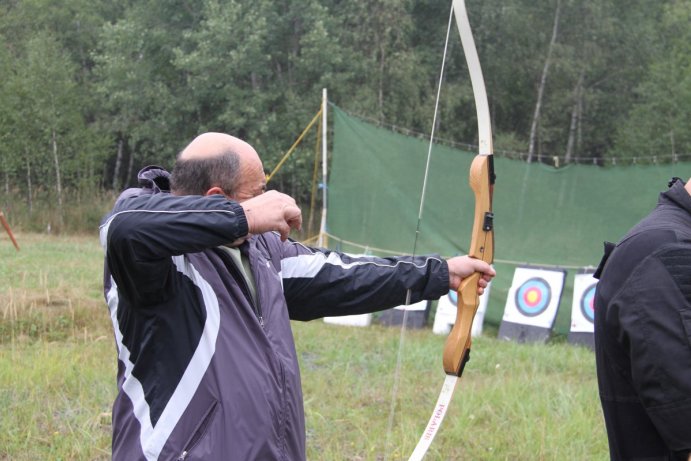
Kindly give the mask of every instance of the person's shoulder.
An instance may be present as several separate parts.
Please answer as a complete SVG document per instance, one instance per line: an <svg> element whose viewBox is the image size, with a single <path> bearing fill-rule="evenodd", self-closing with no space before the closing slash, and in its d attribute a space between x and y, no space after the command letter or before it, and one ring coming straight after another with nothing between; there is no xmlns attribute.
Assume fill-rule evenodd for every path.
<svg viewBox="0 0 691 461"><path fill-rule="evenodd" d="M309 255L319 253L319 249L308 246L303 243L291 238L286 239L285 241L281 240L279 232L272 231L258 235L252 236L253 245L258 249L264 253L266 257L282 259L302 255Z"/></svg>
<svg viewBox="0 0 691 461"><path fill-rule="evenodd" d="M608 256L599 280L605 284L621 285L647 259L662 248L679 241L673 229L657 228L642 228L637 226L622 239Z"/></svg>
<svg viewBox="0 0 691 461"><path fill-rule="evenodd" d="M141 209L150 207L152 203L165 201L172 196L166 192L153 193L150 189L144 188L131 188L120 194L115 203L113 209L113 213L116 213L120 211Z"/></svg>
<svg viewBox="0 0 691 461"><path fill-rule="evenodd" d="M163 168L155 165L151 165L140 170L137 177L139 186L126 189L116 198L114 205L113 210L126 208L131 204L146 202L153 197L157 198L170 196L169 180L170 174Z"/></svg>
<svg viewBox="0 0 691 461"><path fill-rule="evenodd" d="M686 299L691 303L691 240L683 240L665 245L658 249L651 257L657 260L673 280Z"/></svg>
<svg viewBox="0 0 691 461"><path fill-rule="evenodd" d="M691 240L681 240L663 245L651 255L661 261L665 267L683 274L691 286Z"/></svg>
<svg viewBox="0 0 691 461"><path fill-rule="evenodd" d="M637 226L623 238L615 247L614 255L621 257L625 254L625 259L635 258L640 260L655 252L661 247L678 242L679 238L674 229L668 227L642 226Z"/></svg>

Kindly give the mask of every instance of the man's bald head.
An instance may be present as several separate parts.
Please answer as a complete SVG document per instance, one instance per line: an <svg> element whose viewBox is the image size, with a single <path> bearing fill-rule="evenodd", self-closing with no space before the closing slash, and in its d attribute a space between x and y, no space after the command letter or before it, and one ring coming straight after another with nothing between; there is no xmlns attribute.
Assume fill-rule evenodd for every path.
<svg viewBox="0 0 691 461"><path fill-rule="evenodd" d="M263 167L258 155L253 147L245 141L225 133L208 132L198 136L186 147L179 153L171 178L171 192L176 195L206 195L210 193L222 193L229 197L243 198L249 186L246 181L252 182L254 190L258 187L255 183L264 181Z"/></svg>
<svg viewBox="0 0 691 461"><path fill-rule="evenodd" d="M227 134L214 132L208 132L198 136L186 147L182 151L178 157L178 161L199 160L218 156L233 152L242 158L250 158L258 155L252 146L243 140Z"/></svg>

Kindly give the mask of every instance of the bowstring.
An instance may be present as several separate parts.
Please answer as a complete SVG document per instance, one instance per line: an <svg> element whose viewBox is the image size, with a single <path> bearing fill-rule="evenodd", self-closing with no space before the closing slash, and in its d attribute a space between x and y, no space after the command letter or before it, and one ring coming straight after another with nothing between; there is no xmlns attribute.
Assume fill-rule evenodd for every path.
<svg viewBox="0 0 691 461"><path fill-rule="evenodd" d="M430 137L427 154L425 170L423 181L412 255L413 259L416 256L426 192L432 151L437 123L437 118L448 46L453 19L453 3L450 12L446 35L434 109ZM402 355L408 314L408 310L404 308L403 316L399 338L399 343L390 403L390 408L387 428L384 461L388 459L390 443L390 438L393 430L393 426L396 407L396 401L400 380L400 374L402 362ZM406 293L405 306L411 305L410 304L412 294L409 288Z"/></svg>

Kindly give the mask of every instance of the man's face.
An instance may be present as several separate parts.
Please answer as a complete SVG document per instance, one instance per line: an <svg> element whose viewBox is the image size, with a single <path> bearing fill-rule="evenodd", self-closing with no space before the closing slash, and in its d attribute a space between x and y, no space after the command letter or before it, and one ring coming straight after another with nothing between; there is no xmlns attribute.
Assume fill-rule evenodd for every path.
<svg viewBox="0 0 691 461"><path fill-rule="evenodd" d="M230 198L235 201L240 202L253 198L265 192L266 188L266 176L265 176L262 163L256 153L252 153L252 155L242 155L240 165L240 177L234 193Z"/></svg>
<svg viewBox="0 0 691 461"><path fill-rule="evenodd" d="M250 199L264 193L266 189L266 176L265 176L262 163L255 151L246 150L240 153L240 171L239 180L235 188L235 192L228 198L239 203ZM230 247L238 247L252 235L249 234L229 244Z"/></svg>

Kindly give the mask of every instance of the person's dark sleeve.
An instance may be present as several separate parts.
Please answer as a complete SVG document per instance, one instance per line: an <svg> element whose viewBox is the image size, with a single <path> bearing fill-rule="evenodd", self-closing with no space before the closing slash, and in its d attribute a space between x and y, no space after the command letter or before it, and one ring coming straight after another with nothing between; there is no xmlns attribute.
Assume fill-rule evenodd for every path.
<svg viewBox="0 0 691 461"><path fill-rule="evenodd" d="M174 294L169 290L174 268L171 256L192 253L231 242L247 234L248 228L244 212L239 204L229 201L220 195L208 197L196 196L174 196L167 194L149 194L130 198L119 203L101 227L101 238L106 254L106 261L113 277L122 293L136 303L158 302L162 296L169 296Z"/></svg>
<svg viewBox="0 0 691 461"><path fill-rule="evenodd" d="M281 275L291 320L309 320L326 316L338 316L368 313L404 304L409 289L411 294L410 302L414 303L422 300L437 299L449 291L448 265L442 258L431 256L379 258L371 256L357 256L321 249L309 248L293 242L287 242L285 255L281 263Z"/></svg>

